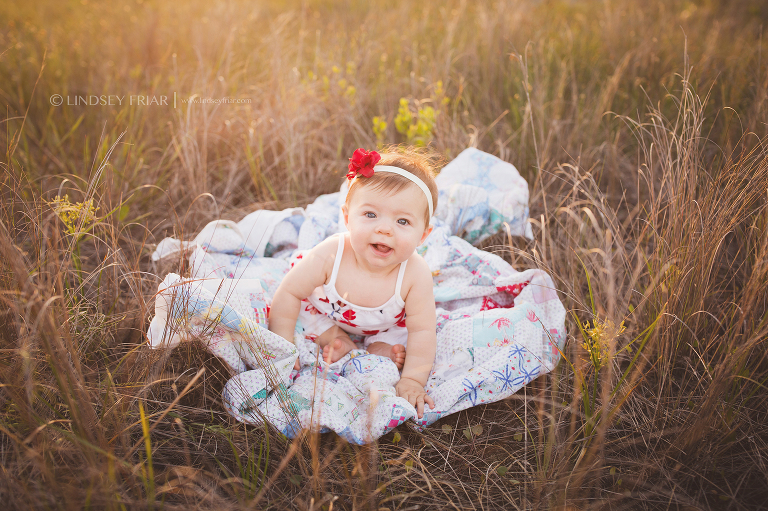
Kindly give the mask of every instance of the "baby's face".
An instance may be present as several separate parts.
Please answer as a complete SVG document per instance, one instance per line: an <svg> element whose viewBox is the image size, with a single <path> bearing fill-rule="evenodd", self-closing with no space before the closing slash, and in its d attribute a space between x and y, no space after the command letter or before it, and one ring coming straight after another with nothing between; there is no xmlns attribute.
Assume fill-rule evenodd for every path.
<svg viewBox="0 0 768 511"><path fill-rule="evenodd" d="M355 191L348 205L343 205L345 223L350 233L351 245L356 254L372 267L384 267L403 262L411 256L417 246L421 244L431 231L431 227L426 226L424 222L424 212L428 207L427 200L423 192L415 185L410 185L395 193L382 192L369 187L360 188Z"/></svg>

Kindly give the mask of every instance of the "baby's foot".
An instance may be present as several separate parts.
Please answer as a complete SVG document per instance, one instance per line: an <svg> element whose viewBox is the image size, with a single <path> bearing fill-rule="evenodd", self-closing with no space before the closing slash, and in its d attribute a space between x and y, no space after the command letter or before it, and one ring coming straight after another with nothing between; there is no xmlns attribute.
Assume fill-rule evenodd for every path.
<svg viewBox="0 0 768 511"><path fill-rule="evenodd" d="M390 358L395 364L399 370L402 370L406 354L406 350L404 346L399 344L392 345L382 342L374 342L366 349L369 353Z"/></svg>
<svg viewBox="0 0 768 511"><path fill-rule="evenodd" d="M333 363L337 361L347 354L353 349L357 348L353 341L348 336L341 337L341 336L334 339L329 343L323 347L323 358L326 363Z"/></svg>

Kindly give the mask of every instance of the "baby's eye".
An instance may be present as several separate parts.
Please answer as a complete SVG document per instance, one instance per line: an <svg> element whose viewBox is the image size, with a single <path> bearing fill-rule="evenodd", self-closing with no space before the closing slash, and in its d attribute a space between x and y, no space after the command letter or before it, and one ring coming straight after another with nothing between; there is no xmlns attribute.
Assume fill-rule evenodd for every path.
<svg viewBox="0 0 768 511"><path fill-rule="evenodd" d="M364 214L367 218L376 218L376 214L372 212L369 211Z"/></svg>
<svg viewBox="0 0 768 511"><path fill-rule="evenodd" d="M401 225L409 225L410 223L407 219L401 218L400 220L399 218L397 222Z"/></svg>

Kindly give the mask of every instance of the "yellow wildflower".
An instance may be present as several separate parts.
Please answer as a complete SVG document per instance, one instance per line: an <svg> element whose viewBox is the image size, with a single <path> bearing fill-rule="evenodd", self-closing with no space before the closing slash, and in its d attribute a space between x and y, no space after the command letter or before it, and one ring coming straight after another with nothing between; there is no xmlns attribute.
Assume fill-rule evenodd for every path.
<svg viewBox="0 0 768 511"><path fill-rule="evenodd" d="M49 203L55 213L65 225L69 233L74 233L78 228L83 229L97 220L96 212L101 208L94 207L92 198L84 202L71 203L67 195L62 198L58 195Z"/></svg>
<svg viewBox="0 0 768 511"><path fill-rule="evenodd" d="M373 125L373 131L375 135L377 140L380 144L383 143L388 124L387 124L382 117L376 116L372 119Z"/></svg>
<svg viewBox="0 0 768 511"><path fill-rule="evenodd" d="M623 320L617 327L613 321L609 319L605 319L595 318L592 325L588 323L583 324L584 330L587 335L582 345L589 354L592 364L596 371L608 363L610 355L610 343L614 341L625 329Z"/></svg>
<svg viewBox="0 0 768 511"><path fill-rule="evenodd" d="M348 85L345 90L344 97L349 101L350 105L354 105L356 93L356 88L352 85Z"/></svg>
<svg viewBox="0 0 768 511"><path fill-rule="evenodd" d="M405 98L401 98L399 102L399 107L397 116L395 118L395 126L398 132L402 134L407 134L414 116L410 113L409 100Z"/></svg>

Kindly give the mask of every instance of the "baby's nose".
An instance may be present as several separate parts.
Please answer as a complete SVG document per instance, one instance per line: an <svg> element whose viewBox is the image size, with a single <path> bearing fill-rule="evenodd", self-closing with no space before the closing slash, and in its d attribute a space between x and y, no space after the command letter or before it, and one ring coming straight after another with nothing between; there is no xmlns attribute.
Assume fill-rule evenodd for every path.
<svg viewBox="0 0 768 511"><path fill-rule="evenodd" d="M379 223L378 227L378 231L381 233L386 234L390 234L392 233L394 229L390 222L384 221L383 221Z"/></svg>

